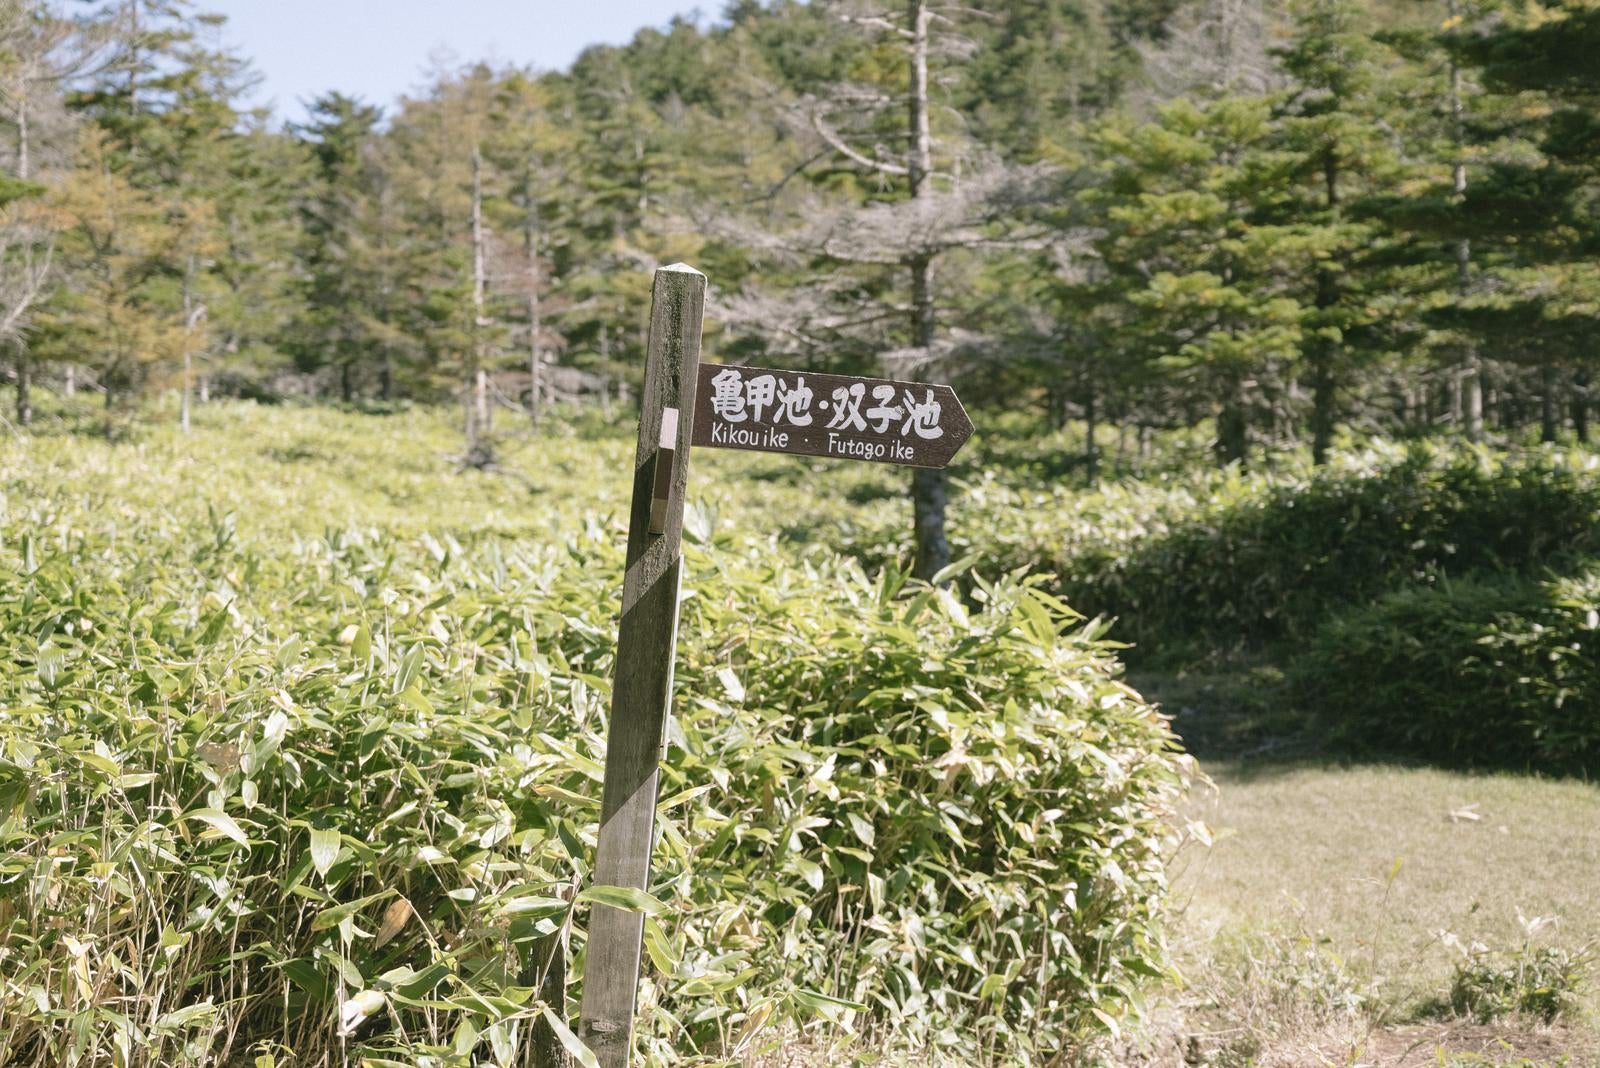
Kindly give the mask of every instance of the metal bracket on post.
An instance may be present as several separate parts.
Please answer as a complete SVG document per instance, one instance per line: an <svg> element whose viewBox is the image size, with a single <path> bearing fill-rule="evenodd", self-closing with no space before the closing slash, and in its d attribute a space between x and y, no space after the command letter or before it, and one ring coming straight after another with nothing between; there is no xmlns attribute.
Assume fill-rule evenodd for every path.
<svg viewBox="0 0 1600 1068"><path fill-rule="evenodd" d="M658 450L655 456L649 530L651 534L658 535L665 533L677 443L679 409L675 407L665 407L662 412Z"/></svg>

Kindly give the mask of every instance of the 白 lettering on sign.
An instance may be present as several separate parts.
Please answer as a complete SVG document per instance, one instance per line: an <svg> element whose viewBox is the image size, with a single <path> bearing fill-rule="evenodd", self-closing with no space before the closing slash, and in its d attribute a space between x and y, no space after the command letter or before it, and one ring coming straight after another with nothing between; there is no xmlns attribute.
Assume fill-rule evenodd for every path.
<svg viewBox="0 0 1600 1068"><path fill-rule="evenodd" d="M699 367L692 445L873 461L929 468L945 467L971 434L974 427L950 386L850 376L701 363Z"/></svg>

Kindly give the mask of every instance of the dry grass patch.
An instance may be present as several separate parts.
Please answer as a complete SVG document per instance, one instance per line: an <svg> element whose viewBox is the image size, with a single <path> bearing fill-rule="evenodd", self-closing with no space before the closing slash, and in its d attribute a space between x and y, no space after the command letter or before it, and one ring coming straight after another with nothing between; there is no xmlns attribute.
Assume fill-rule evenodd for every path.
<svg viewBox="0 0 1600 1068"><path fill-rule="evenodd" d="M1600 867L1600 789L1589 783L1389 767L1247 766L1219 763L1208 768L1218 789L1196 801L1196 813L1218 833L1214 847L1181 857L1174 883L1184 915L1177 937L1188 986L1161 998L1150 1028L1112 1062L1143 1065L1280 1066L1589 1066L1600 1065L1599 1003L1592 982L1556 1026L1517 1016L1485 1023L1448 1018L1449 997L1462 954L1442 932L1513 960L1545 948L1574 953L1600 942L1600 913L1594 908Z"/></svg>
<svg viewBox="0 0 1600 1068"><path fill-rule="evenodd" d="M1254 769L1221 763L1208 769L1219 788L1198 802L1199 813L1220 835L1212 850L1187 856L1175 878L1180 902L1186 902L1186 937L1196 945L1212 942L1221 931L1275 931L1321 939L1354 970L1374 983L1389 1011L1403 1012L1448 992L1455 958L1438 936L1441 930L1497 948L1520 944L1524 936L1517 916L1554 918L1541 939L1572 947L1600 942L1600 912L1595 906L1600 873L1600 787L1582 782L1390 767L1283 767Z"/></svg>

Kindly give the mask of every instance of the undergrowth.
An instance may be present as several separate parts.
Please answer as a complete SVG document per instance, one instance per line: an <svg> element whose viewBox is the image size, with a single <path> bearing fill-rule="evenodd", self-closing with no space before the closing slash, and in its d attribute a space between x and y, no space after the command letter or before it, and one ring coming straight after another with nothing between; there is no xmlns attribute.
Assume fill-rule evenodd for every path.
<svg viewBox="0 0 1600 1068"><path fill-rule="evenodd" d="M595 900L645 912L646 972L638 1044L649 1063L764 1055L793 1036L848 1036L896 1055L938 1062L1040 1063L1066 1055L1137 1014L1141 988L1168 975L1164 862L1181 831L1175 808L1192 773L1163 718L1124 683L1103 631L1022 576L975 581L966 601L821 551L791 552L751 533L748 510L691 514L675 712L662 771L660 842L650 894L585 889L597 818L622 552L619 526L586 501L595 446L576 437L543 442L534 487L440 469L432 417L376 417L214 411L192 439L160 434L123 444L60 437L4 445L0 465L0 1065L156 1065L512 1065L536 1024L557 1027L582 979L585 916ZM544 953L569 942L572 989L550 991Z"/></svg>
<svg viewBox="0 0 1600 1068"><path fill-rule="evenodd" d="M1589 565L1575 566L1571 576L1537 581L1498 577L1400 591L1331 620L1292 662L1293 691L1298 705L1317 712L1325 735L1345 750L1365 754L1398 754L1443 764L1521 768L1578 774L1600 767L1600 574Z"/></svg>

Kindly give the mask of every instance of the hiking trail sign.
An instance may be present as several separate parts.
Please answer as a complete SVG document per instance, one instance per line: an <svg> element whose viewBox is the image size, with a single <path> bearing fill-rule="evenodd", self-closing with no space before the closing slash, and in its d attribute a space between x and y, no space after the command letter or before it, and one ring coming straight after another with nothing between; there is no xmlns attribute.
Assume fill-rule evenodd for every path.
<svg viewBox="0 0 1600 1068"><path fill-rule="evenodd" d="M749 367L700 364L693 424L692 445L873 461L932 468L943 468L971 435L973 426L950 386Z"/></svg>
<svg viewBox="0 0 1600 1068"><path fill-rule="evenodd" d="M686 264L658 268L654 279L620 622L593 885L647 891L655 819L659 762L664 750L678 618L683 508L691 446L731 448L943 468L972 434L972 424L950 387L870 378L699 363L706 277ZM627 1068L639 980L643 914L594 901L590 918L578 1035L604 1068Z"/></svg>

